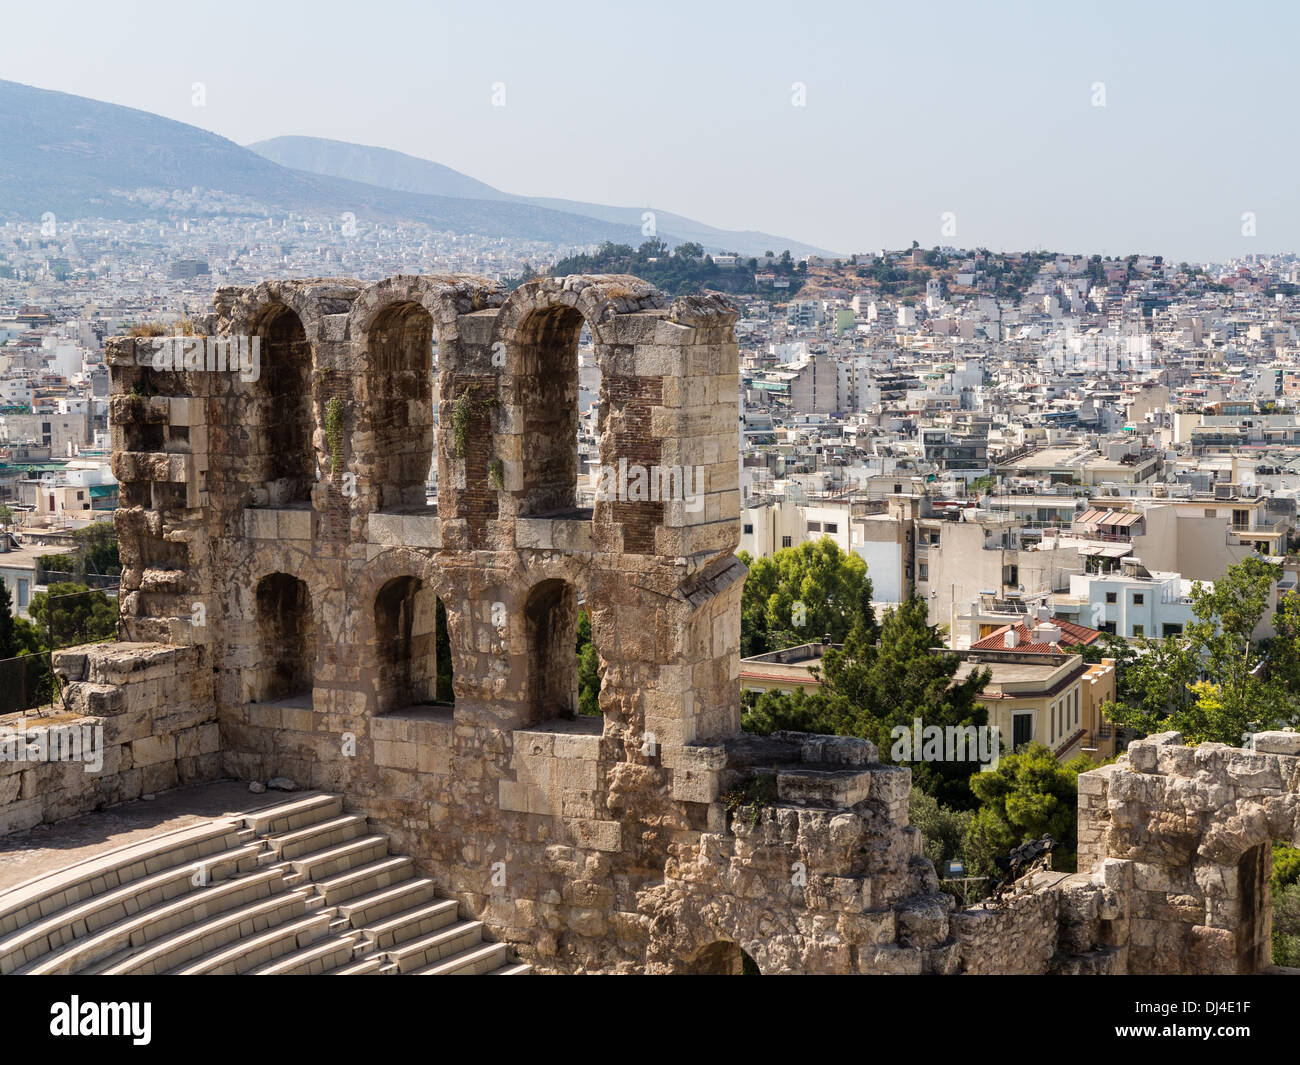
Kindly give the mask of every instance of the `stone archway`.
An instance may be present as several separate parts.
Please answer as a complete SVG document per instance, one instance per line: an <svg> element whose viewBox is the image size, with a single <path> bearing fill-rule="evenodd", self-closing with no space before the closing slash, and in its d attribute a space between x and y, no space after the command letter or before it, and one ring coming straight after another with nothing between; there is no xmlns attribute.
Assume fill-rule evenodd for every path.
<svg viewBox="0 0 1300 1065"><path fill-rule="evenodd" d="M278 572L267 575L258 582L255 597L259 642L267 659L262 666L255 694L256 701L269 701L311 695L317 647L316 626L310 593L305 582L287 574Z"/></svg>
<svg viewBox="0 0 1300 1065"><path fill-rule="evenodd" d="M258 412L257 423L261 448L261 484L266 488L271 505L284 505L310 502L316 467L313 445L314 420L312 410L312 351L300 316L284 304L274 304L260 316L255 333L261 343Z"/></svg>
<svg viewBox="0 0 1300 1065"><path fill-rule="evenodd" d="M374 489L374 507L382 512L425 505L426 487L435 458L435 398L433 349L436 333L433 317L423 306L413 300L388 305L374 318L367 335L369 358L366 377L368 399L366 417L370 432L370 468Z"/></svg>

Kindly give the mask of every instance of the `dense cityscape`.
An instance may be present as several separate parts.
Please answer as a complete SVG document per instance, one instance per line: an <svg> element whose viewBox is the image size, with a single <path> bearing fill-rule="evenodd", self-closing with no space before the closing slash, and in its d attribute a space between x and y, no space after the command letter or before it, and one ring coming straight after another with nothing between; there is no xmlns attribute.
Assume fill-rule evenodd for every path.
<svg viewBox="0 0 1300 1065"><path fill-rule="evenodd" d="M157 44L153 23L91 16L68 37L64 91L36 86L28 56L0 82L0 975L1120 975L1074 1025L1085 1038L1250 1038L1256 992L1169 991L1169 975L1300 974L1300 262L1285 144L1275 166L1245 168L1213 149L1183 168L1190 139L1225 128L1223 86L1257 77L1241 143L1275 127L1281 25L1249 47L1213 39L1207 10L1176 26L1144 9L1080 26L1048 10L1005 19L942 3L921 13L836 5L833 20L729 16L664 0L672 18L615 10L563 37L539 12L401 10L403 22L325 27L258 10L258 41L292 36L281 71L240 52L217 71L160 56L158 84L121 66L127 30ZM153 1040L148 1003L102 1003L50 1001L49 1034ZM667 52L697 35L724 42L667 80ZM208 60L234 31L176 11ZM929 34L930 56L844 50ZM1004 1008L1004 993L964 981L962 1006ZM1170 55L1134 71L1128 58L1169 31ZM1205 54L1229 57L1198 90Z"/></svg>

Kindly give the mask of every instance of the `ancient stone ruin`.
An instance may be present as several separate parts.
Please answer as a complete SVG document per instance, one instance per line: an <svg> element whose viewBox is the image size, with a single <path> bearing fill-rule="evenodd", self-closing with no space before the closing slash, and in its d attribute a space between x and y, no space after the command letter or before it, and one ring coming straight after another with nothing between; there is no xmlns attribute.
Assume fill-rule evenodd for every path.
<svg viewBox="0 0 1300 1065"><path fill-rule="evenodd" d="M1080 874L1043 874L1008 902L956 912L908 820L909 771L882 764L867 741L797 734L757 738L740 733L739 638L738 356L732 308L719 297L668 298L633 276L533 280L509 294L476 277L401 276L374 283L340 279L285 281L217 292L214 311L185 338L119 338L109 343L122 576L122 641L58 653L69 710L104 725L108 746L103 772L87 777L74 765L0 766L0 832L9 832L189 783L283 777L342 797L346 810L366 816L493 940L542 972L739 972L746 954L763 973L1246 972L1267 964L1269 839L1300 841L1300 736L1266 733L1253 751L1181 746L1173 735L1136 743L1124 761L1080 778ZM591 459L616 488L580 509L579 340L587 329L600 370L599 425ZM578 607L588 610L601 679L598 717L576 715ZM425 503L425 477L436 458L438 505Z"/></svg>

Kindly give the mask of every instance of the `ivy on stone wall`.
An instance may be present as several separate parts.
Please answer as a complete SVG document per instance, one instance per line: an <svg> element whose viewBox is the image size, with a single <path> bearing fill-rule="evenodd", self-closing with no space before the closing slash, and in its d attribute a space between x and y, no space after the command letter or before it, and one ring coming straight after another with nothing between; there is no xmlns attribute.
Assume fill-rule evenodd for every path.
<svg viewBox="0 0 1300 1065"><path fill-rule="evenodd" d="M343 466L343 452L342 443L344 412L344 408L342 400L336 397L327 402L325 412L325 431L332 458L332 470L336 472Z"/></svg>

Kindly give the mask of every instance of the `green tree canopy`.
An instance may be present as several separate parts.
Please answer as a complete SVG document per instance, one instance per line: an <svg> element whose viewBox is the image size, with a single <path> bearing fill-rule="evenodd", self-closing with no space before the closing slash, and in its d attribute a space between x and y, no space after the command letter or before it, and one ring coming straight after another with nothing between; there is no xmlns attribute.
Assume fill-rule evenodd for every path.
<svg viewBox="0 0 1300 1065"><path fill-rule="evenodd" d="M1211 586L1196 582L1191 594L1194 619L1181 634L1156 639L1144 636L1135 639L1132 659L1125 664L1117 702L1108 703L1103 710L1112 721L1145 734L1166 730L1179 731L1187 743L1222 742L1238 747L1251 729L1276 727L1294 718L1300 692L1290 686L1292 670L1287 663L1288 640L1295 638L1289 629L1273 645L1276 673L1265 669L1266 651L1251 638L1268 609L1271 592L1278 575L1277 567L1260 557L1249 557L1229 568L1225 575Z"/></svg>
<svg viewBox="0 0 1300 1065"><path fill-rule="evenodd" d="M28 607L29 614L51 650L86 643L112 639L116 637L117 604L101 591L70 583L56 583L49 586L47 591L33 596Z"/></svg>
<svg viewBox="0 0 1300 1065"><path fill-rule="evenodd" d="M601 716L601 711L599 704L600 680L597 654L591 639L591 624L589 612L583 609L578 616L576 639L577 644L579 696L578 713L587 716Z"/></svg>
<svg viewBox="0 0 1300 1065"><path fill-rule="evenodd" d="M750 570L742 596L742 655L746 657L821 639L828 634L834 642L843 642L853 624L859 600L867 586L865 561L857 554L843 552L833 540L825 537L754 560L744 551L739 556Z"/></svg>
<svg viewBox="0 0 1300 1065"><path fill-rule="evenodd" d="M855 736L869 739L877 746L881 760L910 766L915 783L949 806L967 809L973 801L967 782L973 761L926 761L916 758L921 752L894 748L898 728L910 735L917 720L924 727L986 725L987 712L978 700L989 678L988 670L976 670L960 681L955 679L962 662L956 655L935 652L942 644L942 630L928 623L926 602L914 595L877 621L871 599L870 580L865 580L854 613L854 623L841 648L826 651L816 672L822 684L817 690L786 693L771 691L762 694L744 716L744 729L762 734L781 729Z"/></svg>
<svg viewBox="0 0 1300 1065"><path fill-rule="evenodd" d="M981 875L993 875L995 859L1021 844L1049 833L1061 848L1052 856L1055 869L1073 870L1077 851L1077 798L1079 773L1097 767L1086 756L1079 756L1066 763L1059 762L1048 747L1033 743L1001 758L997 770L977 773L970 777L970 787L980 803L967 835L965 850L970 870Z"/></svg>

